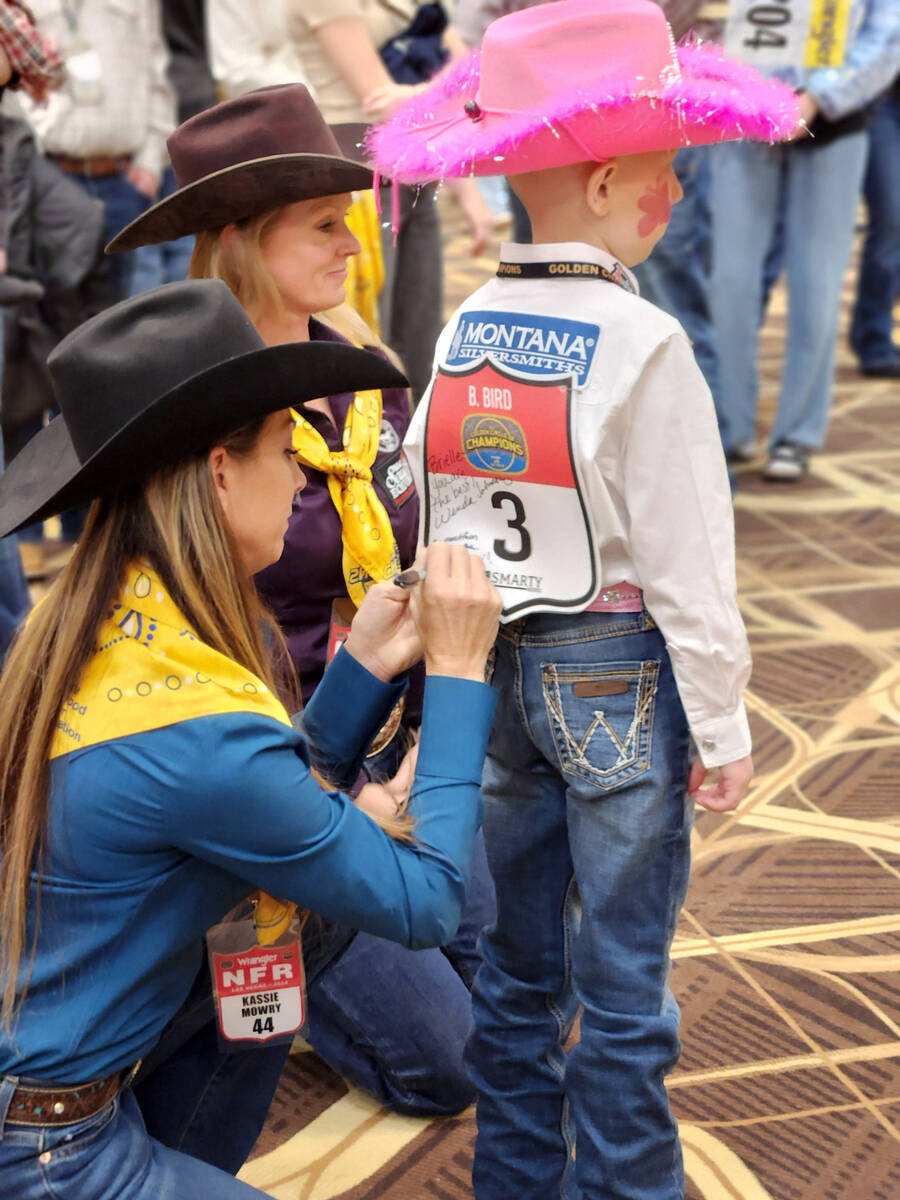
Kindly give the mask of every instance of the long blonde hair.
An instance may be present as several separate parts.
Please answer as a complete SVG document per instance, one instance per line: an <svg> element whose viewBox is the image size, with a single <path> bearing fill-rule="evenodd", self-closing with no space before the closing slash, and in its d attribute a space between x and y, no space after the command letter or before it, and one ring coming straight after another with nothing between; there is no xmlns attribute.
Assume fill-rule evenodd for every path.
<svg viewBox="0 0 900 1200"><path fill-rule="evenodd" d="M77 689L83 670L96 652L97 632L120 587L127 564L140 556L150 560L179 610L202 641L256 674L284 696L284 680L275 676L266 638L281 646L280 633L259 598L251 580L238 566L237 548L216 496L206 455L196 457L156 473L143 484L93 502L85 530L70 561L18 635L0 675L0 839L0 973L3 979L0 1013L7 1029L28 985L16 990L25 943L31 872L37 870L38 882L32 960L36 944L40 901L40 880L48 813L49 763L51 745L63 705ZM237 458L251 453L262 424L257 422L222 442Z"/></svg>

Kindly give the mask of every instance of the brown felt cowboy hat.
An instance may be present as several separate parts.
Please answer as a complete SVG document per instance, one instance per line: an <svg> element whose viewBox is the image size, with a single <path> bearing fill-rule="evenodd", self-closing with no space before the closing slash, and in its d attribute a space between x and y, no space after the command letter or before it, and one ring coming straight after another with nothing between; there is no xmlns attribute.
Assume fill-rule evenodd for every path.
<svg viewBox="0 0 900 1200"><path fill-rule="evenodd" d="M261 417L320 396L406 385L406 379L382 356L334 342L297 342L267 347L227 286L218 280L195 280L161 286L103 311L66 336L49 355L48 365L60 413L27 444L0 477L0 538L29 523L136 483L163 468L209 450L220 439Z"/></svg>
<svg viewBox="0 0 900 1200"><path fill-rule="evenodd" d="M187 120L172 133L167 144L178 189L126 226L105 248L110 254L223 227L230 222L256 216L292 202L371 188L373 172L361 163L359 155L343 157L341 147L304 86L296 83L259 89L221 103Z"/></svg>

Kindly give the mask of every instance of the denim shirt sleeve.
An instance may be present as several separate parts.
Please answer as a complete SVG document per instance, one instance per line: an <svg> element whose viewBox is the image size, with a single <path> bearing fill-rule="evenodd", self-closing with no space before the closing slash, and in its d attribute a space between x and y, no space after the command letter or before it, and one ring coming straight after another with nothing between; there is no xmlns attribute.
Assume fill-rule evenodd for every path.
<svg viewBox="0 0 900 1200"><path fill-rule="evenodd" d="M837 120L863 108L888 87L900 69L900 3L896 0L867 0L863 16L849 45L844 64L839 68L821 68L808 73L805 87L828 119Z"/></svg>

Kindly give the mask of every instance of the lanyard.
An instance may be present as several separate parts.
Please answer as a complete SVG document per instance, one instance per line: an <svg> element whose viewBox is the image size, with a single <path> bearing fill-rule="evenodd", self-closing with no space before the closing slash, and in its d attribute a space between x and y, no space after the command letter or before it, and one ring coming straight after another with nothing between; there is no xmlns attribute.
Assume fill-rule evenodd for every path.
<svg viewBox="0 0 900 1200"><path fill-rule="evenodd" d="M617 261L611 269L595 262L586 261L554 260L541 262L527 262L523 263L500 261L496 275L501 278L530 279L540 279L601 280L615 284L636 295L637 289L626 270Z"/></svg>

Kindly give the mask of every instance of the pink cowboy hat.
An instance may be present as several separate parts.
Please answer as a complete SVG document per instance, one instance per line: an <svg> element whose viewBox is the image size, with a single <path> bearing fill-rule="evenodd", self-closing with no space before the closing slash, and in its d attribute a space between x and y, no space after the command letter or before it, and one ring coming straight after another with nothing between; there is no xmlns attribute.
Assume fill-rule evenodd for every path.
<svg viewBox="0 0 900 1200"><path fill-rule="evenodd" d="M431 86L370 135L369 144L377 171L402 183L419 183L444 177L511 174L634 153L745 138L773 142L791 135L798 123L797 100L791 88L725 56L718 47L695 44L676 45L662 11L653 0L558 0L502 17L488 27L481 48L440 74Z"/></svg>

